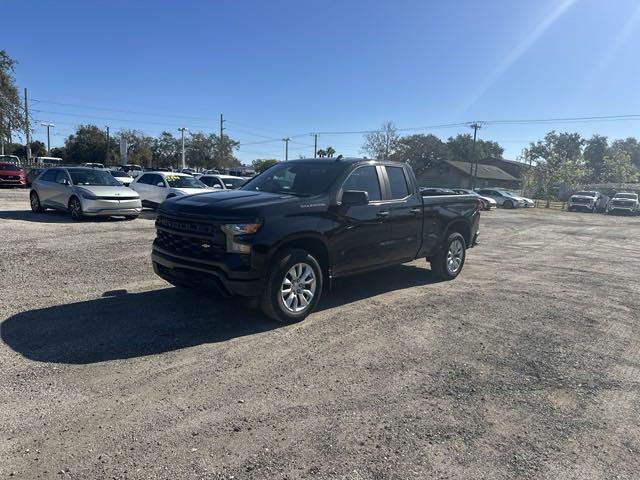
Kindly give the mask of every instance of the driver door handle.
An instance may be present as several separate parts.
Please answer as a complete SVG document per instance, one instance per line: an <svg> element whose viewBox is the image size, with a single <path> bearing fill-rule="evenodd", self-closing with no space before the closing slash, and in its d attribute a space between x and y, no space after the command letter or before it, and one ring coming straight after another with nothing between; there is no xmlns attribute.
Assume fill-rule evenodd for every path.
<svg viewBox="0 0 640 480"><path fill-rule="evenodd" d="M382 210L384 211L379 211L377 214L377 216L381 218L385 218L389 216L390 215L390 211L386 210Z"/></svg>
<svg viewBox="0 0 640 480"><path fill-rule="evenodd" d="M410 209L410 212L414 214L418 214L422 212L422 209L419 207L415 207Z"/></svg>

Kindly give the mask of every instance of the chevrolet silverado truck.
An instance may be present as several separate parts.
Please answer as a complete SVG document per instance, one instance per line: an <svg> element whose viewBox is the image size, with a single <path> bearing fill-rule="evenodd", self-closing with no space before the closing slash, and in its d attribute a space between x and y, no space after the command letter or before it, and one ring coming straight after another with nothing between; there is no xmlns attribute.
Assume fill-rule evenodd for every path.
<svg viewBox="0 0 640 480"><path fill-rule="evenodd" d="M640 212L640 207L639 198L637 193L628 193L623 192L619 193L616 193L607 206L606 213L608 214L612 214L620 212L634 215L638 215Z"/></svg>
<svg viewBox="0 0 640 480"><path fill-rule="evenodd" d="M156 221L157 235L153 243L152 260L155 273L175 286L207 289L211 287L225 294L249 297L271 318L287 323L300 321L316 308L322 292L329 289L334 279L424 258L430 263L432 271L442 280L456 279L464 266L467 248L475 246L479 232L480 203L476 195L422 196L412 169L405 163L340 158L296 160L276 164L236 190L191 195L171 198L160 204Z"/></svg>
<svg viewBox="0 0 640 480"><path fill-rule="evenodd" d="M604 196L599 192L595 191L579 191L574 194L568 199L567 206L567 211L586 211L594 213L604 211L608 201L608 197Z"/></svg>

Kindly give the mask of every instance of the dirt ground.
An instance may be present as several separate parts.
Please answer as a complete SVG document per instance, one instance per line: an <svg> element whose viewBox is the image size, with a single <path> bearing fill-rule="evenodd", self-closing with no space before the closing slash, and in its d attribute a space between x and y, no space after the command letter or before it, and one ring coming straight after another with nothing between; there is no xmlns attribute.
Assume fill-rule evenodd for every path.
<svg viewBox="0 0 640 480"><path fill-rule="evenodd" d="M470 251L463 274L454 282L437 282L423 261L337 282L316 313L300 324L283 327L238 304L201 294L180 292L152 274L149 252L154 235L152 212L134 221L90 221L76 223L60 213L31 214L26 191L0 189L0 478L147 479L619 479L640 478L640 218L533 210L495 211L482 215L481 245Z"/></svg>

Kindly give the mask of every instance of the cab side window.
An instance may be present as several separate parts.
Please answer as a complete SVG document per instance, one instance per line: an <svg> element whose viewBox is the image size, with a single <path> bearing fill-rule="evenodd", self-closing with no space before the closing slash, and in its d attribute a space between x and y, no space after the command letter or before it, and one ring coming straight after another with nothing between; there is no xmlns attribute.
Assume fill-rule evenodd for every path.
<svg viewBox="0 0 640 480"><path fill-rule="evenodd" d="M137 183L142 184L147 184L147 185L151 184L150 180L151 180L152 175L148 174L144 174L138 179Z"/></svg>
<svg viewBox="0 0 640 480"><path fill-rule="evenodd" d="M59 170L50 169L46 171L45 171L40 178L41 181L50 182L55 182L58 171Z"/></svg>
<svg viewBox="0 0 640 480"><path fill-rule="evenodd" d="M68 181L67 173L63 170L57 170L56 175L55 182L59 184L66 184L64 183Z"/></svg>
<svg viewBox="0 0 640 480"><path fill-rule="evenodd" d="M388 178L391 192L391 199L401 199L406 198L409 194L409 189L403 167L397 167L385 166Z"/></svg>
<svg viewBox="0 0 640 480"><path fill-rule="evenodd" d="M364 191L368 192L369 201L378 201L382 199L379 179L375 166L363 166L355 169L344 182L342 189L343 191L347 190Z"/></svg>

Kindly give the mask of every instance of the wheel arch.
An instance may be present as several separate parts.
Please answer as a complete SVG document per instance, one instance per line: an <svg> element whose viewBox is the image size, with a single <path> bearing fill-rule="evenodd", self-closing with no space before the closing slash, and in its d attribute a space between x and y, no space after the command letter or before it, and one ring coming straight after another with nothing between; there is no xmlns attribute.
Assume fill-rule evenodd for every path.
<svg viewBox="0 0 640 480"><path fill-rule="evenodd" d="M267 260L269 264L276 254L284 249L295 248L307 251L315 257L320 265L326 284L329 285L331 276L331 260L328 247L325 242L320 236L309 233L310 234L302 234L290 237L284 239L271 249Z"/></svg>
<svg viewBox="0 0 640 480"><path fill-rule="evenodd" d="M468 247L470 246L473 239L471 237L471 225L469 221L465 219L456 219L449 223L446 229L445 229L442 241L444 241L450 234L455 232L460 233L463 237L465 241L465 246Z"/></svg>

